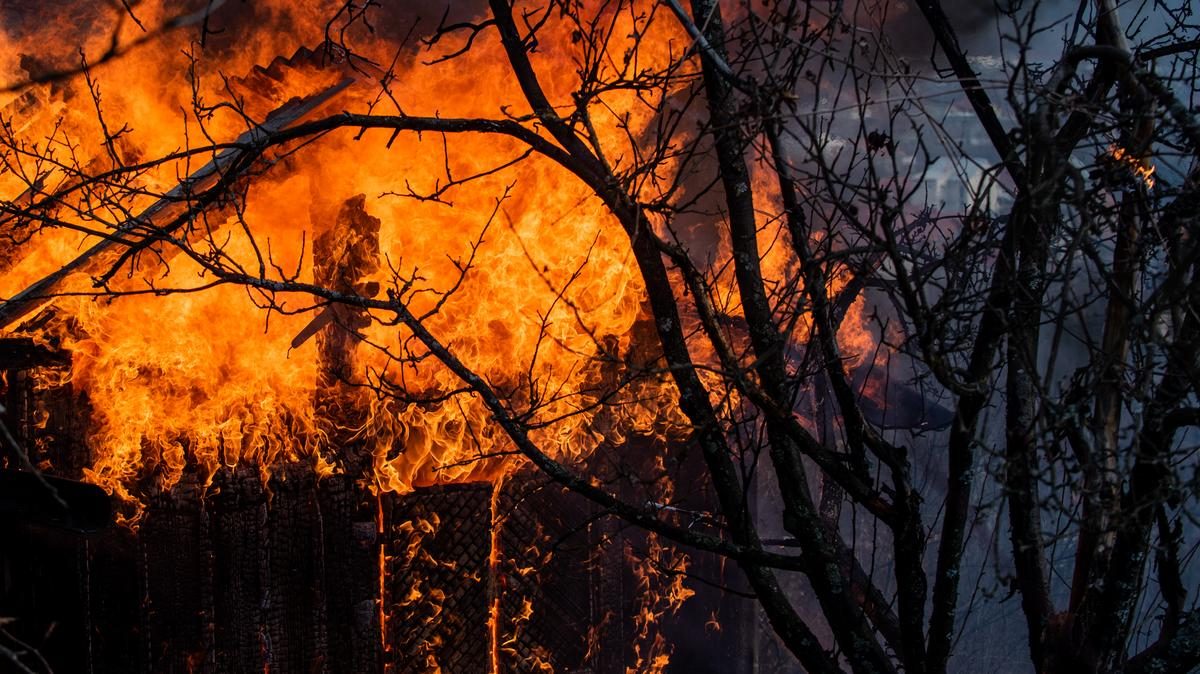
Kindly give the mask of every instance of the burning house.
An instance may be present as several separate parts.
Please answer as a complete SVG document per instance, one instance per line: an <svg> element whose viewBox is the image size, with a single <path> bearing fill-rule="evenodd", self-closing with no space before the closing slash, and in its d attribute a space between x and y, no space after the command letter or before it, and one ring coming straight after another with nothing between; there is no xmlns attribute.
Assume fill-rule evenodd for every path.
<svg viewBox="0 0 1200 674"><path fill-rule="evenodd" d="M1179 93L1195 91L1195 27L1165 0L1125 27L1113 2L942 8L941 1L844 3L621 0L459 2L219 0L0 3L0 672L119 673L670 673L1056 671L1188 672L1200 664L1200 612L1195 600L1200 394L1199 124ZM1134 49L1128 34L1166 26Z"/></svg>
<svg viewBox="0 0 1200 674"><path fill-rule="evenodd" d="M576 387L583 395L529 390L530 409L553 419L551 445L599 484L704 513L712 504L680 435L655 392L646 386L603 407L591 400L636 365L646 314L621 274L628 260L572 270L547 253L587 238L597 259L612 255L594 222L597 205L573 203L579 195L530 193L449 200L435 178L432 195L392 193L360 166L376 161L427 164L440 143L375 131L311 153L303 140L264 149L258 143L349 110L376 105L408 76L327 45L319 50L299 48L220 82L237 122L197 98L190 132L224 140L202 155L178 145L177 159L146 169L138 158L184 142L165 118L157 150L114 130L11 195L0 250L5 289L0 315L4 394L6 515L0 614L13 617L5 642L33 671L100 672L587 672L662 671L678 639L709 641L695 667L736 672L745 651L737 600L684 585L689 568L721 582L724 564L667 548L514 457L481 406L429 369L405 342L374 351L385 327L364 308L321 299L247 298L243 291L192 294L175 283L181 276L205 276L194 255L256 254L291 278L331 292L370 298L419 286L434 323L444 303L457 348L483 359L496 382L521 383L509 355L540 347L543 360L522 366L564 373L556 385ZM100 123L112 89L108 75L152 66L136 53L109 68L22 91L2 113L12 148L38 132L65 149ZM569 310L603 334L529 323L536 305L560 292L565 273L583 289ZM462 176L510 152L502 143L485 139ZM430 93L481 84L485 73L459 73L460 82L427 82ZM564 221L543 220L550 195L568 204ZM535 262L545 267L533 288L512 270ZM583 339L612 351L571 363ZM28 215L39 212L49 219L81 223L66 235ZM274 230L241 238L239 225L261 218ZM481 246L492 230L509 246L494 256ZM137 192L101 197L108 177ZM649 467L658 485L621 487ZM170 118L175 101L153 101L149 112ZM549 185L543 166L518 179ZM651 422L646 433L627 430L638 418Z"/></svg>

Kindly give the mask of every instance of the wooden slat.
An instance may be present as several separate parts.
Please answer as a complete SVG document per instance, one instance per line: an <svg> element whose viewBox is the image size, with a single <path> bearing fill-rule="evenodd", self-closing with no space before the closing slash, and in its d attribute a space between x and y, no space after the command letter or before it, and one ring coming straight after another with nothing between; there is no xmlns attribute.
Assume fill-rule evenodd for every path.
<svg viewBox="0 0 1200 674"><path fill-rule="evenodd" d="M268 516L268 570L264 607L265 633L268 639L267 662L272 672L302 672L306 674L320 674L329 670L325 580L323 576L321 514L318 504L314 472L309 465L296 464L276 468L269 486L272 495Z"/></svg>
<svg viewBox="0 0 1200 674"><path fill-rule="evenodd" d="M318 489L322 528L323 547L321 551L326 593L326 612L328 619L329 671L335 674L355 674L380 671L379 580L379 553L376 537L375 515L377 506L373 496L355 488L353 481L342 475L323 479Z"/></svg>
<svg viewBox="0 0 1200 674"><path fill-rule="evenodd" d="M266 527L267 506L257 470L242 464L235 469L221 468L214 477L206 503L212 538L213 560L213 588L217 669L224 674L261 674L266 666L268 643L264 629L263 605L266 598L266 574L269 551Z"/></svg>
<svg viewBox="0 0 1200 674"><path fill-rule="evenodd" d="M141 622L144 645L142 671L167 674L210 674L216 672L213 620L211 537L208 519L203 508L200 477L188 470L174 489L150 500L139 534L139 550L144 598Z"/></svg>

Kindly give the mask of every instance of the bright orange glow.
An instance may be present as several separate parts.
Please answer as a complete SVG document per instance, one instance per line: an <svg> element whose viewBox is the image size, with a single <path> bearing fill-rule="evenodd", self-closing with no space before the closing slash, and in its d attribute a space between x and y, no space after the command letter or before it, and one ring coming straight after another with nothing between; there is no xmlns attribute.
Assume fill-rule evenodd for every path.
<svg viewBox="0 0 1200 674"><path fill-rule="evenodd" d="M1113 144L1109 149L1109 156L1116 162L1126 167L1145 184L1147 189L1153 188L1155 184L1154 174L1157 168L1147 160L1130 154L1122 146Z"/></svg>

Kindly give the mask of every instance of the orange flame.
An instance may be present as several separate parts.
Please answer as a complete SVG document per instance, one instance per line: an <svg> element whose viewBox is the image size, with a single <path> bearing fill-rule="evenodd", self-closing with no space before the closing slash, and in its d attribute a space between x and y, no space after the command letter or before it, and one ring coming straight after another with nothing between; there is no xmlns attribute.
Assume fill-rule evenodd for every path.
<svg viewBox="0 0 1200 674"><path fill-rule="evenodd" d="M1124 166L1142 181L1149 190L1155 186L1155 177L1156 167L1144 158L1136 156L1126 151L1122 146L1114 144L1109 147L1108 156L1115 162Z"/></svg>

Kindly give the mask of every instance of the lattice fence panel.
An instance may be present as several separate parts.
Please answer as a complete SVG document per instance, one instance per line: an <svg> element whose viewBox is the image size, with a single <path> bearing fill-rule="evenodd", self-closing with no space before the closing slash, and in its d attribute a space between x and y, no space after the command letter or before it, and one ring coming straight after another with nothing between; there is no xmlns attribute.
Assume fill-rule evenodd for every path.
<svg viewBox="0 0 1200 674"><path fill-rule="evenodd" d="M557 672L585 672L589 636L601 618L592 609L591 586L597 578L589 561L592 555L587 504L561 487L538 479L518 478L507 482L499 498L496 518L498 550L497 583L500 597L499 652L502 671L534 671L547 664Z"/></svg>
<svg viewBox="0 0 1200 674"><path fill-rule="evenodd" d="M389 658L399 674L439 671L449 674L480 674L490 669L489 614L492 590L489 575L491 543L491 508L492 488L490 484L472 484L428 488L394 499L388 521L389 580L387 589Z"/></svg>

